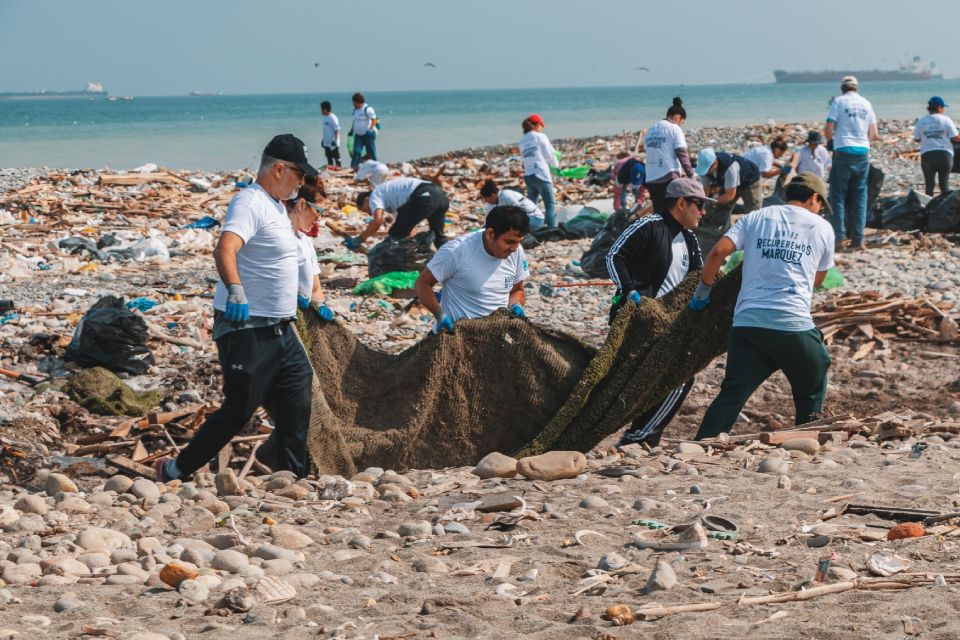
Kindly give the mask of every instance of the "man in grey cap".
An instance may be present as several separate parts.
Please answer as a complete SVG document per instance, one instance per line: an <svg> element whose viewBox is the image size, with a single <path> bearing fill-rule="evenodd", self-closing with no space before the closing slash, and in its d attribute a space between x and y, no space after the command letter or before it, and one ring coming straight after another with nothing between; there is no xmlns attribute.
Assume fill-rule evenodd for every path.
<svg viewBox="0 0 960 640"><path fill-rule="evenodd" d="M797 174L785 189L787 204L766 207L742 217L721 239L707 257L700 283L689 305L696 312L709 305L710 291L721 265L735 250L744 250L742 280L729 339L725 376L719 394L707 411L696 437L700 439L730 431L747 400L766 379L778 370L782 370L791 386L796 412L796 424L803 424L815 420L822 408L827 386L827 372L831 361L820 333L813 321L810 309L813 288L820 286L833 263L834 235L832 226L820 216L831 212L825 183L818 176L806 172Z"/></svg>
<svg viewBox="0 0 960 640"><path fill-rule="evenodd" d="M838 245L849 237L853 250L862 249L864 245L864 230L866 222L870 143L879 139L876 115L870 102L858 94L858 79L854 76L845 76L841 81L842 95L832 101L828 112L824 133L827 140L832 140L834 155L829 177L830 190L829 195L830 205L833 211L831 221L833 225Z"/></svg>
<svg viewBox="0 0 960 640"><path fill-rule="evenodd" d="M275 470L288 470L302 478L310 472L306 444L312 401L312 368L303 346L290 325L296 318L298 285L298 244L283 201L295 197L306 176L317 176L317 171L308 162L303 142L289 133L274 137L263 152L256 182L238 193L229 205L214 257L219 277L213 300L214 314L213 334L223 375L223 404L207 418L177 458L161 458L154 463L157 482L188 478L210 460L245 426L259 406L268 406L276 428L257 453L257 458Z"/></svg>
<svg viewBox="0 0 960 640"><path fill-rule="evenodd" d="M631 224L616 241L607 256L607 269L617 288L609 318L611 325L619 310L626 304L640 305L643 298L662 298L682 282L691 270L700 270L703 265L702 255L697 237L693 230L699 226L706 204L715 200L706 197L702 184L695 179L683 177L672 180L665 190L665 211L643 217ZM693 384L692 378L672 391L658 404L636 419L620 440L620 444L644 443L654 446L658 444L664 429L678 410Z"/></svg>

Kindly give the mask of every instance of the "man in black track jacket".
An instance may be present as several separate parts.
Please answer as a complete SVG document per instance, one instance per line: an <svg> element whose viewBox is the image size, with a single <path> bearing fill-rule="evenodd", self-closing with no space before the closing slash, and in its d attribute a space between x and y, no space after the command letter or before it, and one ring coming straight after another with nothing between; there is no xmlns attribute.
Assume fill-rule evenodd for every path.
<svg viewBox="0 0 960 640"><path fill-rule="evenodd" d="M618 289L609 315L611 325L620 308L626 304L640 304L643 297L659 298L670 292L686 277L690 270L703 269L703 257L694 230L698 226L707 202L713 202L705 193L699 181L689 178L678 178L669 183L666 192L666 211L654 213L631 224L616 241L607 256L607 269ZM642 442L657 447L664 429L673 417L692 387L693 378L671 392L658 404L636 419L620 440L620 445Z"/></svg>

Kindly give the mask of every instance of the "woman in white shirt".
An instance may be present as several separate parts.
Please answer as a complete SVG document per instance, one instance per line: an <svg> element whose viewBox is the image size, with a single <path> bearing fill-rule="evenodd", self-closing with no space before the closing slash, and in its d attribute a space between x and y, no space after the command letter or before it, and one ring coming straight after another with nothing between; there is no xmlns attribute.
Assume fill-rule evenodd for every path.
<svg viewBox="0 0 960 640"><path fill-rule="evenodd" d="M953 142L960 142L960 133L952 119L944 114L944 109L947 105L941 96L933 96L928 102L928 115L919 119L913 133L914 140L920 143L921 166L925 182L925 191L928 196L933 196L935 177L939 183L941 193L949 192L949 177L953 162L954 151Z"/></svg>
<svg viewBox="0 0 960 640"><path fill-rule="evenodd" d="M550 168L558 166L556 152L547 136L542 133L545 124L540 114L532 114L521 123L524 133L518 145L522 158L525 182L527 189L527 197L535 204L542 197L544 203L545 227L549 228L556 227L554 188Z"/></svg>
<svg viewBox="0 0 960 640"><path fill-rule="evenodd" d="M292 229L297 238L298 250L298 307L305 311L313 309L319 318L328 322L334 320L334 313L325 303L324 297L319 278L320 269L312 239L316 234L318 220L324 209L321 205L325 199L325 191L322 181L317 177L306 177L296 196L285 202Z"/></svg>
<svg viewBox="0 0 960 640"><path fill-rule="evenodd" d="M644 147L646 154L646 186L656 213L666 213L666 187L674 179L682 176L693 177L694 171L688 155L686 140L681 127L687 115L680 97L675 97L666 113L666 117L650 127L644 138Z"/></svg>
<svg viewBox="0 0 960 640"><path fill-rule="evenodd" d="M806 142L796 153L796 173L810 172L818 177L823 178L829 174L831 167L831 158L829 153L823 145L823 137L819 131L814 130L809 132Z"/></svg>

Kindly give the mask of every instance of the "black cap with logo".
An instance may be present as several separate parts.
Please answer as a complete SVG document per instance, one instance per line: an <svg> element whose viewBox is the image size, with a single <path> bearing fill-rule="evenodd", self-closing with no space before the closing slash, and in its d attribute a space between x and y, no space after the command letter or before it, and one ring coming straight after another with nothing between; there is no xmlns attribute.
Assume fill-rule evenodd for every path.
<svg viewBox="0 0 960 640"><path fill-rule="evenodd" d="M305 176L316 176L320 174L315 168L308 163L306 146L300 139L291 134L281 134L274 137L268 144L263 151L264 155L294 164L303 172Z"/></svg>

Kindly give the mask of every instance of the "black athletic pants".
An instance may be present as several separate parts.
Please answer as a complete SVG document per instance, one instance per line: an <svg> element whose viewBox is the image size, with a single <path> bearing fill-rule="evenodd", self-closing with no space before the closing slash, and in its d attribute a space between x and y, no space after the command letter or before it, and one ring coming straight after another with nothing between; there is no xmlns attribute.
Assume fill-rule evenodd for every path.
<svg viewBox="0 0 960 640"><path fill-rule="evenodd" d="M327 164L339 167L341 166L340 150L339 147L323 147L326 157Z"/></svg>
<svg viewBox="0 0 960 640"><path fill-rule="evenodd" d="M946 150L927 151L921 155L921 166L924 177L926 194L932 197L934 193L935 177L937 180L941 193L945 193L949 191L949 178L953 162L953 156Z"/></svg>
<svg viewBox="0 0 960 640"><path fill-rule="evenodd" d="M666 213L666 191L668 184L673 180L666 180L662 182L646 183L646 187L650 196L654 213Z"/></svg>
<svg viewBox="0 0 960 640"><path fill-rule="evenodd" d="M645 443L652 447L658 446L664 430L672 420L692 388L695 379L692 378L667 394L665 398L633 421L631 425L624 433L619 441L620 445L635 443ZM623 306L623 302L618 302L611 306L608 323L612 324L619 309Z"/></svg>
<svg viewBox="0 0 960 640"><path fill-rule="evenodd" d="M449 208L449 199L445 192L437 185L431 183L427 183L419 186L414 190L406 203L398 208L396 219L388 233L392 237L404 238L409 236L413 229L423 220L428 220L429 228L434 234L434 244L438 249L446 240L444 233L445 216Z"/></svg>
<svg viewBox="0 0 960 640"><path fill-rule="evenodd" d="M275 430L270 439L274 453L274 470L291 470L299 477L305 477L310 471L306 440L311 412L312 368L303 347L289 323L282 323L274 326L234 331L216 340L223 377L224 400L220 408L206 419L190 442L177 456L177 466L185 476L191 475L214 457L249 421L258 407L269 403L271 416L275 423Z"/></svg>

